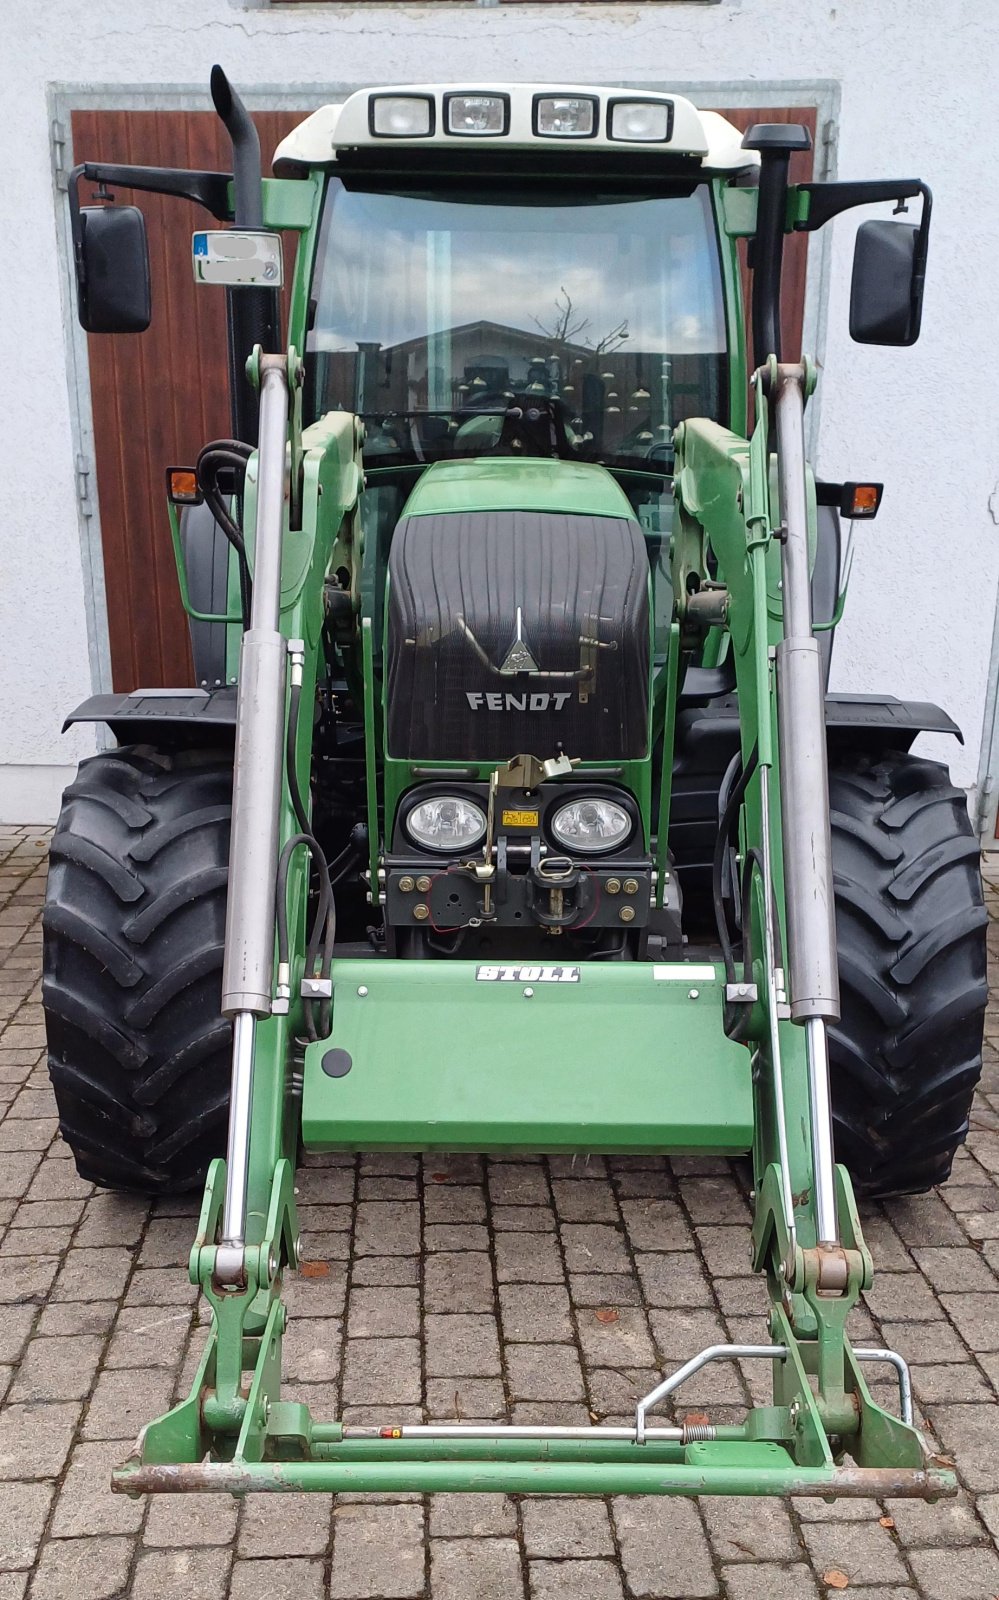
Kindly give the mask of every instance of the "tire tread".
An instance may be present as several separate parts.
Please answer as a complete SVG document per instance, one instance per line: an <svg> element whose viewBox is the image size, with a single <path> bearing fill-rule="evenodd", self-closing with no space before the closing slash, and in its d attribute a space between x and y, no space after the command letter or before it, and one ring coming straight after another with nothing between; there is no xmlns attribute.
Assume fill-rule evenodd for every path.
<svg viewBox="0 0 999 1600"><path fill-rule="evenodd" d="M164 751L133 745L100 754L81 764L77 777L66 791L53 842L43 927L43 994L49 1061L62 1132L83 1178L107 1188L158 1194L191 1190L201 1182L210 1159L225 1147L231 1030L220 1009L232 780L231 751Z"/></svg>
<svg viewBox="0 0 999 1600"><path fill-rule="evenodd" d="M945 767L903 751L843 758L829 773L842 1015L829 1033L834 1122L838 1157L849 1167L858 1193L875 1198L922 1192L946 1179L967 1132L972 1099L980 1073L987 986L986 924L977 848L963 791L953 786Z"/></svg>

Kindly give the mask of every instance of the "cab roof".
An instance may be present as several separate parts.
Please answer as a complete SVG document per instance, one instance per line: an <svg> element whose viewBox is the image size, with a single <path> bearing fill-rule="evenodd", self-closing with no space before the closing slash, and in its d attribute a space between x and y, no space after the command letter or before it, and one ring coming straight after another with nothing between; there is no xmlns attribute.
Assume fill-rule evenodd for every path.
<svg viewBox="0 0 999 1600"><path fill-rule="evenodd" d="M404 85L359 90L341 104L327 104L316 110L280 142L274 155L274 170L279 177L311 168L333 166L349 152L418 148L455 149L476 144L522 150L558 147L601 151L660 153L697 165L706 172L734 172L757 167L759 154L741 149L742 132L717 112L698 109L682 96L652 91L585 86L479 83L471 85ZM591 131L583 134L545 132L544 107L552 101L592 103ZM379 128L378 101L424 102L417 115L430 130L421 134L386 133ZM481 98L494 103L496 127L487 132L451 131L458 118L450 110L453 103ZM618 107L664 108L666 136L628 138L628 119Z"/></svg>

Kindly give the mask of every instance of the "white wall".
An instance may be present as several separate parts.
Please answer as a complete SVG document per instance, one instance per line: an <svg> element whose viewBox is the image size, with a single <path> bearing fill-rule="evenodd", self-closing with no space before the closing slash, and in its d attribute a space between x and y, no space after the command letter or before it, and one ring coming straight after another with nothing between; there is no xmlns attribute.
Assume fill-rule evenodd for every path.
<svg viewBox="0 0 999 1600"><path fill-rule="evenodd" d="M305 107L323 101L332 85L473 79L651 83L713 90L716 105L741 87L745 103L789 103L817 94L835 114L833 159L836 177L923 177L934 189L935 205L922 340L912 351L884 351L852 345L846 331L853 216L834 223L827 309L817 332L822 359L816 464L825 477L883 477L886 503L875 525L861 531L848 613L837 640L834 686L937 700L956 717L968 742L925 741L928 752L949 757L960 784L976 781L999 562L999 511L988 508L999 482L999 390L994 374L999 214L990 199L999 155L994 95L999 65L999 15L978 0L722 0L720 4L390 5L269 6L265 0L47 0L4 7L4 93L0 111L0 220L6 245L0 280L0 343L7 371L0 458L0 821L48 821L73 763L94 746L90 730L59 734L64 711L101 685L105 664L97 518L83 537L73 477L78 436L64 245L64 196L54 191L49 119L74 104L207 104L208 69L218 59L253 105L293 93Z"/></svg>

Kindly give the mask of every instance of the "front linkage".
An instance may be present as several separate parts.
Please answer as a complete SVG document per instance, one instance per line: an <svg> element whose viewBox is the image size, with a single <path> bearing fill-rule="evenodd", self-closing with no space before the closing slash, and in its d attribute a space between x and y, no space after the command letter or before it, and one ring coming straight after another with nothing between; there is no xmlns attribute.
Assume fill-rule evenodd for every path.
<svg viewBox="0 0 999 1600"><path fill-rule="evenodd" d="M297 827L280 762L288 707L286 651L301 662L301 639L314 640L325 557L319 530L319 482L358 457L353 418L300 435L293 395L300 370L294 349L288 359L256 356L250 367L261 392L260 452L249 473L248 524L255 521L253 615L242 645L224 1007L235 1019L229 1154L210 1168L190 1270L213 1308L212 1330L189 1398L143 1430L134 1456L113 1475L118 1492L387 1491L935 1496L956 1492L954 1475L933 1465L912 1420L905 1363L891 1351L850 1349L844 1323L873 1274L845 1168L833 1166L825 1027L837 1010L826 766L820 683L808 594L808 541L813 489L803 453L803 407L814 378L810 366L769 363L756 374L756 426L750 442L711 422L687 421L677 435L677 570L706 537L717 559L720 603L735 653L742 726L742 774L733 791L747 940L753 953L741 976L726 971L726 1030L752 1050L755 1105L753 1262L768 1277L771 1344L716 1346L699 1353L640 1401L630 1427L406 1425L357 1426L314 1422L307 1406L280 1399L283 1272L299 1263L290 1134L282 1114L293 1033L272 992L276 868ZM740 1425L656 1425L654 1410L705 1364L722 1359L765 1361L773 1366L774 1404L754 1407ZM304 579L281 591L289 432L300 540L311 538L311 553L295 562ZM875 1404L860 1370L865 1361L890 1362L900 1374L901 1420ZM307 770L313 729L297 727L297 768ZM301 922L306 887L302 857L290 908ZM770 479L771 405L774 409L779 492Z"/></svg>

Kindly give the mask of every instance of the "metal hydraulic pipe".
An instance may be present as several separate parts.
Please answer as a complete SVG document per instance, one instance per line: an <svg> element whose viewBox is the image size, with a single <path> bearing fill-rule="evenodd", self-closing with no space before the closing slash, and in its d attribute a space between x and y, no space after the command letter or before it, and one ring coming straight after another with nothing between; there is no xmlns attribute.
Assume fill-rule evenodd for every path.
<svg viewBox="0 0 999 1600"><path fill-rule="evenodd" d="M823 1245L838 1243L838 1228L835 1183L835 1165L826 1025L823 1019L813 1017L806 1021L806 1048L808 1064L812 1135L812 1157L818 1242Z"/></svg>
<svg viewBox="0 0 999 1600"><path fill-rule="evenodd" d="M813 1175L818 1242L833 1245L838 1239L826 1021L839 1019L839 987L835 924L824 695L818 644L812 633L803 415L805 372L801 364L777 368L776 433L782 519L782 591L784 635L776 650L778 719L785 886L788 933L787 977L792 1020L806 1025Z"/></svg>
<svg viewBox="0 0 999 1600"><path fill-rule="evenodd" d="M691 1358L642 1398L637 1403L634 1436L637 1444L642 1445L647 1437L646 1418L650 1410L675 1391L689 1378L706 1365L721 1359L751 1359L786 1360L789 1351L785 1345L720 1344L708 1347Z"/></svg>
<svg viewBox="0 0 999 1600"><path fill-rule="evenodd" d="M890 1349L879 1348L854 1348L853 1355L858 1362L883 1362L893 1367L898 1378L901 1418L907 1425L913 1425L914 1419L911 1376L908 1364L900 1354Z"/></svg>
<svg viewBox="0 0 999 1600"><path fill-rule="evenodd" d="M615 1442L635 1444L635 1430L633 1426L592 1425L519 1425L509 1424L487 1425L465 1424L404 1424L391 1430L392 1437L404 1440L419 1439L475 1440L501 1443L508 1440L529 1440L551 1442ZM645 1437L649 1440L681 1444L688 1441L689 1430L680 1425L646 1429ZM343 1428L342 1440L385 1438L386 1430L377 1427L346 1424ZM707 1431L713 1438L715 1430L709 1425L700 1425L702 1438ZM313 1428L313 1440L317 1441L317 1429Z"/></svg>
<svg viewBox="0 0 999 1600"><path fill-rule="evenodd" d="M782 1055L779 1028L779 1016L776 986L776 965L770 812L769 767L762 765L759 770L762 820L761 831L764 903L763 914L764 952L767 980L767 995L771 1064L773 1077L782 1205L788 1236L788 1260L785 1266L792 1270L797 1240L785 1111Z"/></svg>
<svg viewBox="0 0 999 1600"><path fill-rule="evenodd" d="M788 979L792 1019L801 1022L812 1016L833 1020L839 1017L839 991L834 912L824 696L818 646L812 634L803 418L803 368L781 367L779 373L776 418L781 507L784 524L782 546L782 591L784 636L776 651L784 857L788 927Z"/></svg>
<svg viewBox="0 0 999 1600"><path fill-rule="evenodd" d="M235 1016L233 1030L233 1049L225 1192L223 1208L221 1239L223 1247L233 1247L242 1244L244 1231L250 1130L250 1115L255 1037L255 1020L251 1013L244 1012Z"/></svg>
<svg viewBox="0 0 999 1600"><path fill-rule="evenodd" d="M272 999L278 828L284 744L286 647L279 630L282 537L285 494L285 444L288 414L288 392L284 359L263 357L261 385L261 440L258 459L257 510L253 549L253 596L250 628L243 635L240 657L232 829L222 996L222 1013L233 1016L240 1012L268 1016Z"/></svg>
<svg viewBox="0 0 999 1600"><path fill-rule="evenodd" d="M241 642L233 797L233 809L221 1010L234 1019L229 1131L222 1239L215 1272L221 1282L241 1279L245 1228L256 1017L269 1016L272 1004L276 890L281 786L284 749L286 645L279 631L282 542L285 500L286 438L289 404L285 358L261 357L260 428L251 623Z"/></svg>

